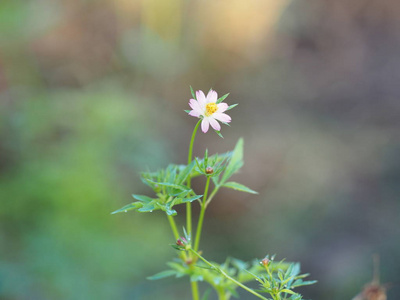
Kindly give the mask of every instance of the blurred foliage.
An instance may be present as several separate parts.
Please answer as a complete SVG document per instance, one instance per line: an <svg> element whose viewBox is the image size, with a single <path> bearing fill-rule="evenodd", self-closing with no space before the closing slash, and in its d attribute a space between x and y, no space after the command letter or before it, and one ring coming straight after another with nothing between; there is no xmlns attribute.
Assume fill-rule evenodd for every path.
<svg viewBox="0 0 400 300"><path fill-rule="evenodd" d="M161 213L146 215L109 215L112 211L128 202L131 194L151 194L140 186L139 171L164 168L168 162L183 164L194 121L183 112L190 97L189 86L206 90L212 87L221 95L230 92L229 104L240 103L232 113L232 127L223 129L225 144L214 134L199 135L194 155L202 155L206 147L212 153L229 151L240 136L245 138L245 165L241 174L234 179L260 192L259 197L225 190L212 202L205 227L204 240L206 256L220 262L229 255L245 260L272 252L302 263L302 268L320 282L300 292L308 299L352 299L371 278L371 255L378 252L381 257L381 282L394 282L388 290L388 299L399 299L400 230L398 224L400 212L400 139L399 69L400 31L399 6L396 0L378 1L291 1L287 0L249 1L170 1L2 0L0 7L0 299L142 299L173 299L189 297L186 281L147 282L142 279L157 272L174 254L168 246L173 238ZM194 181L194 188L200 195L204 181Z"/></svg>

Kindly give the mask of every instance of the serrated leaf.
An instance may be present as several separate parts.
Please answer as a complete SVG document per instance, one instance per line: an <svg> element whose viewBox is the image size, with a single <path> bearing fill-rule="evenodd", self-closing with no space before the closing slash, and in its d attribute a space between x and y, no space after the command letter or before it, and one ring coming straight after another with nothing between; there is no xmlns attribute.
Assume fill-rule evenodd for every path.
<svg viewBox="0 0 400 300"><path fill-rule="evenodd" d="M301 286L310 285L314 284L318 282L317 280L312 280L314 281L303 281L300 283L296 282L298 281L294 282L294 285L293 283L292 288L299 287Z"/></svg>
<svg viewBox="0 0 400 300"><path fill-rule="evenodd" d="M149 202L153 201L153 199L147 196L141 195L137 195L133 194L132 197L142 202L147 203L151 203Z"/></svg>
<svg viewBox="0 0 400 300"><path fill-rule="evenodd" d="M179 184L183 184L184 183L186 179L192 171L196 163L197 162L193 161L183 169L179 174L176 180L177 182L175 183Z"/></svg>
<svg viewBox="0 0 400 300"><path fill-rule="evenodd" d="M230 188L238 191L250 193L254 194L258 194L259 193L241 184L234 182L228 182L224 184L223 183L223 187Z"/></svg>
<svg viewBox="0 0 400 300"><path fill-rule="evenodd" d="M216 102L218 104L222 102L224 100L229 96L229 93L226 94L219 98Z"/></svg>
<svg viewBox="0 0 400 300"><path fill-rule="evenodd" d="M143 204L139 202L136 202L126 205L123 207L111 213L112 214L114 214L122 212L126 212L130 210L134 210L143 206Z"/></svg>
<svg viewBox="0 0 400 300"><path fill-rule="evenodd" d="M137 210L140 212L151 212L156 208L154 204L155 203L146 203L146 204L142 206L142 207Z"/></svg>
<svg viewBox="0 0 400 300"><path fill-rule="evenodd" d="M169 187L175 189L182 190L182 191L186 190L187 191L191 191L185 186L167 182L155 182L149 179L144 179L150 183L163 186Z"/></svg>
<svg viewBox="0 0 400 300"><path fill-rule="evenodd" d="M243 140L244 139L240 138L237 143L234 149L229 163L225 170L224 174L222 176L220 183L223 184L236 172L243 166Z"/></svg>
<svg viewBox="0 0 400 300"><path fill-rule="evenodd" d="M156 280L168 277L175 275L176 275L177 272L174 270L165 270L167 271L163 271L151 276L147 277L148 280Z"/></svg>
<svg viewBox="0 0 400 300"><path fill-rule="evenodd" d="M165 211L167 215L172 216L173 216L177 215L177 211L172 209L166 209Z"/></svg>
<svg viewBox="0 0 400 300"><path fill-rule="evenodd" d="M287 289L284 289L279 292L291 294L297 294L295 292Z"/></svg>
<svg viewBox="0 0 400 300"><path fill-rule="evenodd" d="M197 195L193 197L187 198L182 199L182 203L191 202L198 199L202 197L204 195Z"/></svg>

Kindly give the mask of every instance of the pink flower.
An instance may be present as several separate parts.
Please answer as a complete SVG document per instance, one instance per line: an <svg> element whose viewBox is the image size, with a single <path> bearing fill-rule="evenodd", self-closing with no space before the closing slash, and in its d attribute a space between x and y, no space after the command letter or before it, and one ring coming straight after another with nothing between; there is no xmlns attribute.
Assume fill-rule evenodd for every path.
<svg viewBox="0 0 400 300"><path fill-rule="evenodd" d="M189 105L192 109L189 113L189 115L200 118L202 118L201 127L202 130L205 134L208 130L210 125L215 130L219 132L221 128L220 124L217 121L224 123L228 123L231 121L231 117L224 113L229 107L227 103L217 103L218 97L217 92L210 90L206 97L202 90L196 92L196 99L190 99Z"/></svg>

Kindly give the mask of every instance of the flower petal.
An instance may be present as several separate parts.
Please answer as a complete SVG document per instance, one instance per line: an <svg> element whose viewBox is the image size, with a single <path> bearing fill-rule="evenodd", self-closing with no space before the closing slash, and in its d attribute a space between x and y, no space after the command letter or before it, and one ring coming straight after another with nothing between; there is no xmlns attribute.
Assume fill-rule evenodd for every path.
<svg viewBox="0 0 400 300"><path fill-rule="evenodd" d="M229 107L227 103L219 103L218 105L217 103L218 111L216 112L221 113L225 112L228 108Z"/></svg>
<svg viewBox="0 0 400 300"><path fill-rule="evenodd" d="M199 117L200 117L201 113L196 110L193 110L188 113L190 116Z"/></svg>
<svg viewBox="0 0 400 300"><path fill-rule="evenodd" d="M213 90L210 90L207 95L207 103L215 103L218 99L217 92Z"/></svg>
<svg viewBox="0 0 400 300"><path fill-rule="evenodd" d="M224 113L214 113L213 116L213 118L222 122L228 123L231 122L231 117L228 115Z"/></svg>
<svg viewBox="0 0 400 300"><path fill-rule="evenodd" d="M208 118L204 118L202 121L201 126L202 131L205 133L208 131L209 127L209 122Z"/></svg>
<svg viewBox="0 0 400 300"><path fill-rule="evenodd" d="M202 111L202 110L199 103L197 103L199 102L193 99L190 99L189 104L190 107L194 110L200 113L201 115Z"/></svg>
<svg viewBox="0 0 400 300"><path fill-rule="evenodd" d="M205 103L207 103L205 95L203 92L204 91L198 90L200 91L196 91L196 96L197 100L202 108L203 107L207 104Z"/></svg>
<svg viewBox="0 0 400 300"><path fill-rule="evenodd" d="M217 131L220 131L221 127L219 123L213 118L209 118L209 122L213 129Z"/></svg>

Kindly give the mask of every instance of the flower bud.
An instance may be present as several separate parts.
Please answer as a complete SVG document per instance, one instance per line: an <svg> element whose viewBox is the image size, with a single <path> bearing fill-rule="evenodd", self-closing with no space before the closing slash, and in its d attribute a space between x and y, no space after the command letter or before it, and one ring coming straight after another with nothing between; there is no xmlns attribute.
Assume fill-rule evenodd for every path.
<svg viewBox="0 0 400 300"><path fill-rule="evenodd" d="M185 247L187 245L187 241L184 237L180 237L176 242L176 246L177 245L181 247Z"/></svg>
<svg viewBox="0 0 400 300"><path fill-rule="evenodd" d="M205 173L209 175L212 174L213 174L214 171L212 167L208 167L205 169Z"/></svg>
<svg viewBox="0 0 400 300"><path fill-rule="evenodd" d="M268 258L264 258L260 263L264 266L266 267L269 266L269 265L271 262Z"/></svg>

